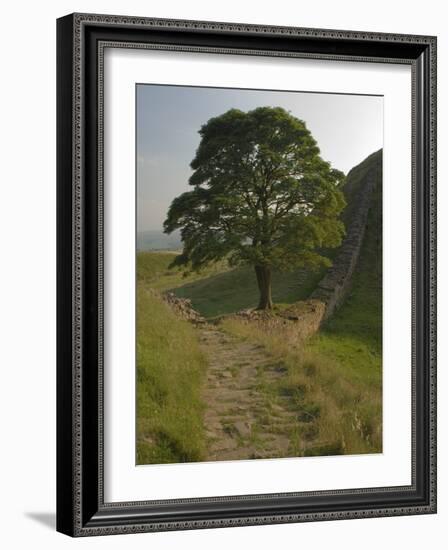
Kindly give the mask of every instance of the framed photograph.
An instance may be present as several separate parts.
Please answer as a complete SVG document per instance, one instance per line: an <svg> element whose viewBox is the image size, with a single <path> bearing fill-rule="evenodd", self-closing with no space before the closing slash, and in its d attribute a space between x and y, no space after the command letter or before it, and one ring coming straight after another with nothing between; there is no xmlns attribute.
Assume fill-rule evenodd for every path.
<svg viewBox="0 0 448 550"><path fill-rule="evenodd" d="M57 20L58 150L58 359L57 530L78 536L436 513L436 234L436 37L84 14L72 14Z"/></svg>

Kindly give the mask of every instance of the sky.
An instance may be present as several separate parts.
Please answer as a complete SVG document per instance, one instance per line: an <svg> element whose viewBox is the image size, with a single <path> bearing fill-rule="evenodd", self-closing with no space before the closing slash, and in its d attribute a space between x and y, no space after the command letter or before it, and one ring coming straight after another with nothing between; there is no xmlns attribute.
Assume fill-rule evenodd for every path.
<svg viewBox="0 0 448 550"><path fill-rule="evenodd" d="M173 199L180 194L191 189L188 180L192 172L190 165L200 141L198 130L212 117L220 115L232 108L248 111L261 106L282 107L305 122L319 146L322 158L345 174L369 155L383 146L383 97L373 96L276 91L137 84L136 132L137 202L137 231L162 230L167 211Z"/></svg>

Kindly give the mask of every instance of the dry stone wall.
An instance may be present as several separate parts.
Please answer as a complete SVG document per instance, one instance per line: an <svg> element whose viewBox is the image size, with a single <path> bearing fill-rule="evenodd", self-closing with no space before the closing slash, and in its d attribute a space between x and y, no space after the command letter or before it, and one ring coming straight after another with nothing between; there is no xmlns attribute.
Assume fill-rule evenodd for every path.
<svg viewBox="0 0 448 550"><path fill-rule="evenodd" d="M354 212L339 253L332 265L311 295L311 299L320 300L325 304L325 310L324 319L329 318L342 303L350 287L352 276L358 261L361 249L373 193L378 179L381 164L378 160L368 171L355 199Z"/></svg>
<svg viewBox="0 0 448 550"><path fill-rule="evenodd" d="M176 296L173 292L167 292L162 294L162 298L170 307L176 314L179 317L187 321L197 324L205 323L205 319L193 308L192 303L190 299L180 298Z"/></svg>
<svg viewBox="0 0 448 550"><path fill-rule="evenodd" d="M298 344L317 332L323 320L325 312L325 304L319 300L309 299L309 300L297 302L282 311L275 313L269 311L249 310L244 310L237 313L233 316L237 320L254 325L268 333L272 333L284 339L291 345Z"/></svg>

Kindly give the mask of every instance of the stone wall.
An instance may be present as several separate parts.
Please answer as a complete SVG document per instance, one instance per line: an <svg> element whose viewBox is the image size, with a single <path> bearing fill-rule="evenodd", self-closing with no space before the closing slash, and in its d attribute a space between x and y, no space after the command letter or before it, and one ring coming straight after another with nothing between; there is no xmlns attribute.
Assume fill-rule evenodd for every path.
<svg viewBox="0 0 448 550"><path fill-rule="evenodd" d="M358 191L357 195L354 199L353 217L347 229L346 235L338 255L325 275L309 298L321 301L326 305L324 319L329 318L342 303L349 289L353 273L356 267L360 254L373 192L377 182L381 164L379 160L374 163L365 176L363 184Z"/></svg>
<svg viewBox="0 0 448 550"><path fill-rule="evenodd" d="M162 294L162 298L170 307L176 314L179 317L194 324L198 324L205 323L205 319L193 308L192 303L190 299L180 298L176 296L173 292L167 292Z"/></svg>
<svg viewBox="0 0 448 550"><path fill-rule="evenodd" d="M270 334L274 334L286 340L291 345L298 344L317 332L323 320L325 312L325 305L322 301L311 299L307 299L309 300L297 302L285 309L276 313L266 310L243 310L231 316L237 320L244 323L249 323Z"/></svg>

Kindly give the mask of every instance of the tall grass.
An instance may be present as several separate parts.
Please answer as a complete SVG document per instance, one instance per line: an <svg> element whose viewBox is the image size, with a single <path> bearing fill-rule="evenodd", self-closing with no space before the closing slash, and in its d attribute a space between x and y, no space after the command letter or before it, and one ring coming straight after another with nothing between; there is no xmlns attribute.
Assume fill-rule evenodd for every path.
<svg viewBox="0 0 448 550"><path fill-rule="evenodd" d="M290 407L297 413L298 424L296 433L292 435L291 455L298 456L345 454L355 454L381 452L381 383L378 384L378 377L366 378L345 361L339 361L337 357L332 358L318 350L315 345L294 348L280 335L269 334L252 324L235 319L227 319L222 322L223 329L241 339L257 343L264 348L274 361L282 364L286 369L286 373L275 382L275 387L266 388L270 396L286 396ZM361 363L369 359L364 350L359 348L356 359Z"/></svg>
<svg viewBox="0 0 448 550"><path fill-rule="evenodd" d="M202 459L204 452L204 437L202 420L203 406L200 396L206 361L199 347L195 330L191 324L176 317L156 292L147 290L141 281L137 289L137 443L136 464L184 462L197 461Z"/></svg>

